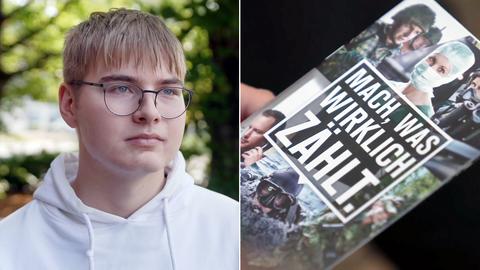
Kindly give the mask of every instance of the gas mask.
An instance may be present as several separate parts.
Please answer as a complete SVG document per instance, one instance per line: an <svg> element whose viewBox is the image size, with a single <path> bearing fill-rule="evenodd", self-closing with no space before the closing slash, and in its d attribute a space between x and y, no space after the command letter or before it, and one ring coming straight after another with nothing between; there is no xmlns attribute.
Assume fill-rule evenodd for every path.
<svg viewBox="0 0 480 270"><path fill-rule="evenodd" d="M480 103L480 96L475 89L471 87L467 89L463 95L464 97L464 99L466 99L465 96L467 96L467 93L470 93L471 99L476 102Z"/></svg>

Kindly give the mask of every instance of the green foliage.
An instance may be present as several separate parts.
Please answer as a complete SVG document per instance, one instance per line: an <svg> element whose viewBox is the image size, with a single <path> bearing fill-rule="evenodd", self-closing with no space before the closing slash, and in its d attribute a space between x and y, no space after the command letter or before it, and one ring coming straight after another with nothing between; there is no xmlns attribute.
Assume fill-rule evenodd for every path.
<svg viewBox="0 0 480 270"><path fill-rule="evenodd" d="M285 269L321 269L330 264L338 258L355 249L375 236L383 229L395 222L404 214L440 186L441 182L425 168L421 167L383 196L378 200L383 202L384 208L388 205L396 209L390 209L387 219L370 222L366 222L366 218L371 207L367 208L364 212L344 225L329 209L311 220L302 222L297 229L301 232L301 237L289 237L289 241L285 245L277 247L273 252L262 254L256 257L254 262L250 261L249 263L257 263L262 266L276 266L280 265ZM396 199L397 203L391 203Z"/></svg>
<svg viewBox="0 0 480 270"><path fill-rule="evenodd" d="M108 0L91 1L81 0L25 1L25 5L19 5L20 1L7 0L0 5L0 104L5 108L5 103L23 95L29 95L39 100L56 101L58 87L62 80L62 65L61 56L64 36L68 29L84 20L94 11L105 11L113 7L122 7L140 9L163 17L166 23L179 38L183 44L187 60L188 70L186 86L196 91L191 106L187 114L188 125L194 132L188 134L181 148L187 159L190 155L205 154L211 156L209 188L223 193L233 198L238 199L238 51L238 2L233 0L218 1L212 0L198 0L164 1L160 4L154 1Z"/></svg>
<svg viewBox="0 0 480 270"><path fill-rule="evenodd" d="M36 188L39 183L39 179L41 179L48 169L50 164L59 153L47 153L43 152L36 155L21 155L13 156L7 159L0 159L0 183L2 188L0 190L0 199L7 193L15 193L19 192L26 193L32 192Z"/></svg>
<svg viewBox="0 0 480 270"><path fill-rule="evenodd" d="M143 6L148 12L159 15L166 19L167 24L177 35L183 44L187 59L189 68L187 76L187 87L191 87L195 92L193 103L188 113L188 118L196 124L198 134L203 137L207 147L211 153L209 188L228 195L238 200L238 108L238 2L230 0L226 1L195 0L193 1L167 1L161 6ZM203 129L210 135L201 135ZM184 148L182 149L193 154L191 150Z"/></svg>

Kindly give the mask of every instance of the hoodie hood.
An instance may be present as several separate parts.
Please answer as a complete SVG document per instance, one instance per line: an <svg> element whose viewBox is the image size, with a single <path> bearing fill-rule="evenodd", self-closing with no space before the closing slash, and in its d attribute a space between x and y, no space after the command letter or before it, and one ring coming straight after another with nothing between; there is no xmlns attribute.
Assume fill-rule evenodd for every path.
<svg viewBox="0 0 480 270"><path fill-rule="evenodd" d="M193 184L193 180L185 171L185 161L179 152L171 165L166 169L167 177L164 189L126 219L85 205L76 195L71 185L76 176L78 168L78 156L74 154L63 154L54 160L41 185L34 194L34 200L0 222L0 261L3 269L76 270L128 270L132 269L153 270L159 269L170 270L182 270L199 269L203 270L238 269L239 241L239 215L238 202L219 194Z"/></svg>
<svg viewBox="0 0 480 270"><path fill-rule="evenodd" d="M34 194L34 198L56 208L76 216L80 217L84 214L88 215L92 222L108 223L123 222L124 218L87 206L78 198L71 185L77 174L78 170L78 153L67 153L59 155L51 164L51 167L45 176L43 182ZM178 152L174 160L166 170L167 176L164 188L153 198L129 217L126 219L138 219L145 215L149 215L153 211L158 212L158 207L165 199L170 200L181 191L194 183L192 177L185 172L185 161L182 154ZM184 207L187 202L186 200L181 200L180 205L176 205L171 211Z"/></svg>
<svg viewBox="0 0 480 270"><path fill-rule="evenodd" d="M165 171L167 176L165 185L161 192L127 218L127 219L87 206L78 198L71 185L77 174L78 170L78 154L74 153L60 155L52 162L51 167L45 177L44 182L37 190L34 194L33 198L50 206L68 213L76 217L80 217L86 229L88 243L85 247L85 254L88 258L89 270L95 270L95 247L96 243L94 225L95 223L110 224L121 224L129 221L134 222L147 222L160 218L159 212L163 212L163 219L161 221L166 229L166 237L170 261L170 265L171 269L175 270L176 263L174 245L171 234L172 229L169 220L170 212L178 211L186 206L187 202L184 196L180 196L181 191L188 190L188 187L193 185L194 181L185 171L185 162L182 154L178 152L175 159Z"/></svg>

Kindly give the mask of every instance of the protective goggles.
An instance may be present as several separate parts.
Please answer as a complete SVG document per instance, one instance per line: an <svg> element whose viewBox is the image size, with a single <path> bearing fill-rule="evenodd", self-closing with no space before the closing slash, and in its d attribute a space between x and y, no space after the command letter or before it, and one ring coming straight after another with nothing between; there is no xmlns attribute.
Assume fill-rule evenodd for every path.
<svg viewBox="0 0 480 270"><path fill-rule="evenodd" d="M262 206L278 210L285 210L296 203L296 198L292 195L286 192L280 187L274 183L264 178L257 186L256 191L257 196L258 200Z"/></svg>

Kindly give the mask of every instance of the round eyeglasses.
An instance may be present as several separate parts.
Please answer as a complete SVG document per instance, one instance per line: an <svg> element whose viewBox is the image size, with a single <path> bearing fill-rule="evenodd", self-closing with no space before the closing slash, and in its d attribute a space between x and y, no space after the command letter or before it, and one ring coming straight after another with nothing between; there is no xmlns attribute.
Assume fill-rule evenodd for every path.
<svg viewBox="0 0 480 270"><path fill-rule="evenodd" d="M136 112L141 106L145 92L155 94L154 104L162 117L168 119L173 119L182 115L186 110L190 104L193 91L180 87L164 87L157 90L145 90L132 83L124 82L114 82L96 83L79 80L75 80L70 83L74 85L83 85L83 84L102 88L104 92L104 101L107 109L112 113L119 116L127 116Z"/></svg>

